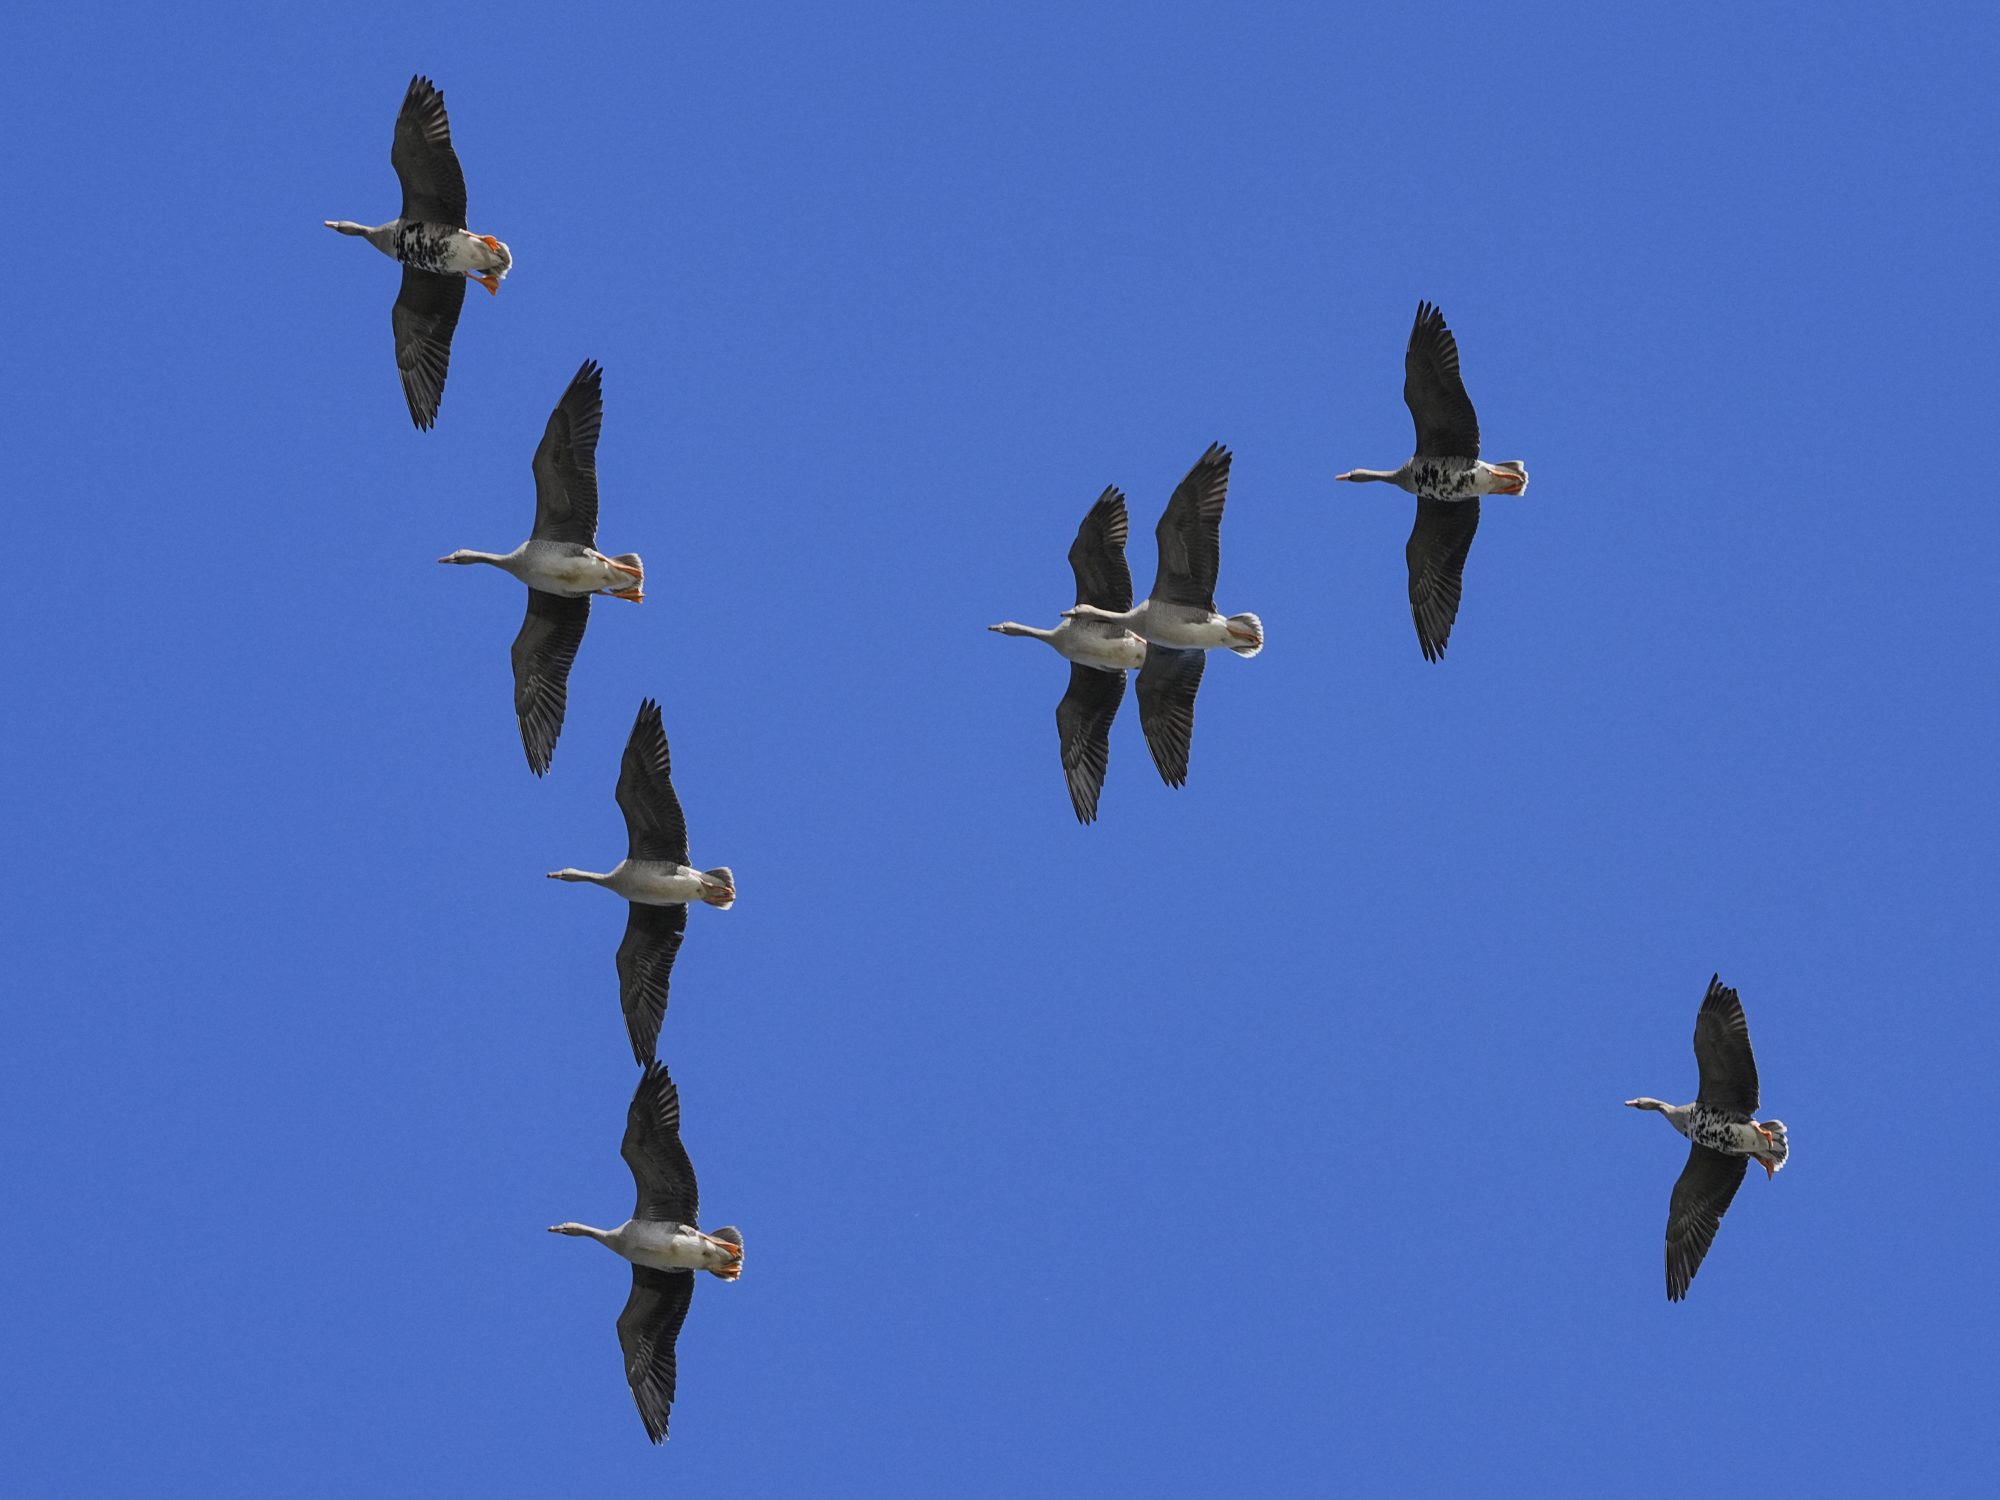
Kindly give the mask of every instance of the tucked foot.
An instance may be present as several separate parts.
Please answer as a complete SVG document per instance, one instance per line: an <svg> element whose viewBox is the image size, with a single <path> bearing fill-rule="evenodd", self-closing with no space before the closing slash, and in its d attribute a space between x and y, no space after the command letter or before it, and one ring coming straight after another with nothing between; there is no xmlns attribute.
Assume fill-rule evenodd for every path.
<svg viewBox="0 0 2000 1500"><path fill-rule="evenodd" d="M642 602L644 597L642 587L636 585L630 588L621 590L606 590L610 597L622 599L637 603Z"/></svg>
<svg viewBox="0 0 2000 1500"><path fill-rule="evenodd" d="M644 574L642 568L624 563L615 559L604 559L612 567L636 580L643 581Z"/></svg>
<svg viewBox="0 0 2000 1500"><path fill-rule="evenodd" d="M1755 1158L1765 1169L1767 1173L1767 1180L1772 1180L1775 1176L1776 1166L1769 1160L1761 1156Z"/></svg>
<svg viewBox="0 0 2000 1500"><path fill-rule="evenodd" d="M501 244L497 239L491 236L476 236L490 248L496 251L501 250Z"/></svg>
<svg viewBox="0 0 2000 1500"><path fill-rule="evenodd" d="M500 284L498 278L489 274L468 273L468 278L483 286L491 294L497 296Z"/></svg>
<svg viewBox="0 0 2000 1500"><path fill-rule="evenodd" d="M1775 1147L1776 1141L1772 1132L1767 1128L1761 1125L1753 1123L1753 1127L1763 1136L1767 1143Z"/></svg>
<svg viewBox="0 0 2000 1500"><path fill-rule="evenodd" d="M1228 633L1234 638L1239 639L1251 644L1261 646L1262 642L1259 634L1253 631L1233 626L1229 626Z"/></svg>

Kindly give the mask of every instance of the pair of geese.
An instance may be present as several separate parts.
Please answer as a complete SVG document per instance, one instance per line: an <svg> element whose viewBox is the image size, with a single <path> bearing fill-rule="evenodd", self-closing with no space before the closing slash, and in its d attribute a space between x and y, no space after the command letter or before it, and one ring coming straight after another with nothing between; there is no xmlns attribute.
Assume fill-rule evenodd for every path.
<svg viewBox="0 0 2000 1500"><path fill-rule="evenodd" d="M551 1232L596 1239L632 1264L632 1290L616 1324L629 1383L647 1434L656 1443L666 1438L676 1383L676 1340L690 1305L697 1271L733 1281L742 1274L743 1236L732 1227L700 1231L695 1174L680 1135L679 1093L655 1052L674 964L692 900L727 909L736 895L730 870L692 868L683 813L671 784L669 752L657 703L646 700L628 740L615 793L628 831L628 857L606 873L561 869L549 878L602 885L629 901L628 925L616 959L628 1036L643 1073L630 1106L622 1151L639 1189L632 1217L610 1231L574 1222L551 1226ZM592 594L643 600L644 564L635 553L609 557L595 550L598 502L595 455L602 419L601 368L586 360L553 412L533 461L538 508L531 538L505 555L460 549L439 562L496 565L528 586L527 616L513 646L516 708L524 750L535 775L547 772L566 711L567 679L587 625ZM496 294L513 261L507 245L466 228L467 195L440 91L421 75L410 83L395 125L391 159L403 189L402 214L381 226L329 220L326 227L367 241L402 264L404 278L391 314L397 363L411 419L421 431L434 426L468 279Z"/></svg>
<svg viewBox="0 0 2000 1500"><path fill-rule="evenodd" d="M1060 754L1073 809L1080 823L1094 822L1109 759L1109 730L1124 696L1125 672L1136 667L1142 731L1157 770L1171 788L1186 783L1195 705L1207 650L1222 646L1248 657L1262 649L1263 628L1255 615L1219 616L1212 598L1219 564L1219 528L1227 493L1230 453L1212 445L1174 492L1156 530L1158 566L1152 594L1135 608L1124 551L1127 523L1124 496L1108 487L1086 515L1068 554L1077 589L1076 603L1051 631L1007 620L988 629L1043 640L1072 663L1071 682L1056 711ZM1355 469L1335 477L1346 482L1389 482L1417 496L1417 517L1406 550L1412 617L1425 659L1441 660L1458 611L1464 567L1479 519L1482 494L1523 494L1529 478L1522 462L1482 463L1477 415L1463 384L1456 341L1436 306L1421 302L1406 348L1404 398L1415 423L1414 456L1394 471Z"/></svg>

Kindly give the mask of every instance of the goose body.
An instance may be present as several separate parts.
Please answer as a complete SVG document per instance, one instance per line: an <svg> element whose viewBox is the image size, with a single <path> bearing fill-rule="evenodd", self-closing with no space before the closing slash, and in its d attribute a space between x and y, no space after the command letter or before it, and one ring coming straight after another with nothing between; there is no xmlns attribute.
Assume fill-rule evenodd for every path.
<svg viewBox="0 0 2000 1500"><path fill-rule="evenodd" d="M510 248L495 237L473 233L466 228L467 198L463 173L452 143L442 95L429 80L418 75L409 86L396 123L391 159L404 195L399 217L373 226L346 220L324 220L326 227L366 241L404 266L402 286L391 313L397 362L409 413L418 429L430 429L435 423L449 364L451 341L462 310L466 280L475 280L494 295L513 264Z"/></svg>
<svg viewBox="0 0 2000 1500"><path fill-rule="evenodd" d="M1529 479L1521 461L1489 463L1479 459L1480 435L1477 414L1463 384L1456 341L1437 307L1421 302L1406 348L1404 398L1415 424L1416 454L1395 471L1354 469L1336 476L1339 481L1390 483L1417 497L1417 516L1406 550L1411 610L1421 649L1427 661L1441 660L1459 609L1464 567L1480 516L1480 496L1524 494Z"/></svg>
<svg viewBox="0 0 2000 1500"><path fill-rule="evenodd" d="M1789 1157L1788 1132L1780 1120L1757 1121L1759 1082L1745 1017L1737 991L1721 985L1715 976L1698 1013L1694 1041L1700 1079L1698 1100L1681 1106L1644 1096L1626 1101L1627 1107L1658 1112L1691 1143L1688 1161L1672 1192L1666 1239L1667 1292L1670 1300L1683 1299L1752 1160L1761 1164L1772 1178Z"/></svg>
<svg viewBox="0 0 2000 1500"><path fill-rule="evenodd" d="M733 1226L706 1233L698 1228L698 1188L689 1156L680 1138L680 1104L677 1090L662 1063L647 1064L629 1107L621 1153L633 1175L638 1196L631 1218L612 1229L602 1229L574 1221L551 1226L548 1232L594 1239L632 1264L632 1289L617 1324L628 1382L649 1438L656 1444L666 1438L677 1384L676 1341L691 1304L696 1270L733 1283L741 1276L744 1239Z"/></svg>
<svg viewBox="0 0 2000 1500"><path fill-rule="evenodd" d="M588 625L591 594L602 593L634 602L643 602L644 565L636 553L609 558L595 549L598 508L596 449L602 423L602 370L594 361L585 361L552 412L532 462L536 491L536 514L531 538L504 555L462 548L438 559L439 564L484 564L500 568L528 586L526 616L512 646L515 706L522 743L531 770L539 777L548 771L566 713L568 677Z"/></svg>
<svg viewBox="0 0 2000 1500"><path fill-rule="evenodd" d="M1092 617L1063 617L1052 630L1007 621L988 627L998 633L1041 640L1072 664L1070 683L1056 710L1060 755L1073 810L1081 823L1094 822L1108 765L1110 728L1124 696L1127 671L1144 667L1147 642L1124 626ZM1076 583L1076 601L1117 609L1130 607L1132 586L1124 551L1129 526L1124 496L1115 486L1106 488L1084 517L1068 555Z"/></svg>
<svg viewBox="0 0 2000 1500"><path fill-rule="evenodd" d="M726 867L703 870L691 867L684 816L671 782L669 751L657 702L643 700L622 759L615 797L628 825L628 856L607 873L568 868L550 872L548 878L603 886L629 902L627 930L616 955L622 1005L633 1054L642 1066L652 1061L668 1001L672 966L685 934L689 904L697 901L723 910L733 905L736 894L733 873Z"/></svg>

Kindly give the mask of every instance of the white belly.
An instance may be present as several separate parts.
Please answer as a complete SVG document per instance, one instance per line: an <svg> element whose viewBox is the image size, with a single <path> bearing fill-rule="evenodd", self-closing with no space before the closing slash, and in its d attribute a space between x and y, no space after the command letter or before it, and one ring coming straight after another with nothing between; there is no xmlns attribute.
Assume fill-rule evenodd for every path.
<svg viewBox="0 0 2000 1500"><path fill-rule="evenodd" d="M1207 649L1230 647L1240 644L1229 633L1227 623L1222 616L1195 610L1188 606L1162 605L1151 602L1138 630L1146 639L1161 646Z"/></svg>
<svg viewBox="0 0 2000 1500"><path fill-rule="evenodd" d="M511 253L503 243L498 250L487 244L484 239L465 230L457 230L444 242L442 255L443 269L448 272L471 273L496 273L503 277L511 267Z"/></svg>
<svg viewBox="0 0 2000 1500"><path fill-rule="evenodd" d="M699 1270L725 1267L736 1258L706 1235L688 1226L666 1224L650 1221L628 1221L618 1233L623 1243L613 1246L630 1261L660 1270Z"/></svg>
<svg viewBox="0 0 2000 1500"><path fill-rule="evenodd" d="M1141 637L1129 631L1088 621L1065 621L1058 628L1052 643L1067 660L1088 666L1111 670L1140 668L1144 665L1145 643Z"/></svg>
<svg viewBox="0 0 2000 1500"><path fill-rule="evenodd" d="M699 874L686 866L626 861L620 868L614 889L630 901L648 905L688 904L699 898L703 886Z"/></svg>
<svg viewBox="0 0 2000 1500"><path fill-rule="evenodd" d="M556 552L543 553L531 548L522 568L522 582L543 592L567 596L580 596L612 589L631 589L639 581L594 550L579 555Z"/></svg>

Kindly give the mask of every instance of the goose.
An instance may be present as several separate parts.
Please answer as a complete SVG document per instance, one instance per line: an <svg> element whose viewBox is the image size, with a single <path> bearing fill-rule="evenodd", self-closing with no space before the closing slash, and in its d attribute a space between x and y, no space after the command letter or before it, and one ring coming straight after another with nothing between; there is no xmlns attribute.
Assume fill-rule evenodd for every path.
<svg viewBox="0 0 2000 1500"><path fill-rule="evenodd" d="M650 698L642 702L623 756L615 795L628 829L628 857L605 874L569 868L549 872L548 879L597 884L625 897L630 904L627 929L616 958L623 1010L635 1059L643 1066L652 1060L667 1004L671 969L685 931L689 903L696 900L726 911L737 897L732 873L726 866L704 871L690 867L688 841L682 810L671 783L669 753L658 704Z"/></svg>
<svg viewBox="0 0 2000 1500"><path fill-rule="evenodd" d="M1479 420L1462 382L1457 344L1438 307L1421 301L1406 350L1404 399L1414 418L1416 454L1393 472L1357 468L1335 476L1342 482L1389 482L1417 496L1417 516L1406 550L1412 615L1423 654L1428 661L1441 660L1459 607L1463 569L1479 520L1481 494L1524 494L1529 474L1520 460L1493 464L1479 461Z"/></svg>
<svg viewBox="0 0 2000 1500"><path fill-rule="evenodd" d="M530 539L505 555L460 549L438 559L439 564L489 564L508 572L528 586L527 614L512 647L516 710L523 745L531 770L539 777L548 771L566 712L567 679L588 623L591 594L600 593L635 602L643 602L644 568L637 553L608 557L595 550L598 500L595 454L602 421L601 367L586 359L552 412L532 464L536 489L536 517Z"/></svg>
<svg viewBox="0 0 2000 1500"><path fill-rule="evenodd" d="M1788 1133L1782 1121L1754 1119L1759 1103L1759 1081L1744 1012L1736 990L1721 985L1714 976L1698 1013L1693 1043L1698 1065L1699 1091L1695 1103L1675 1106L1646 1096L1625 1101L1628 1108L1657 1111L1691 1143L1689 1159L1672 1192L1665 1249L1667 1296L1674 1301L1683 1299L1753 1158L1773 1177L1788 1159Z"/></svg>
<svg viewBox="0 0 2000 1500"><path fill-rule="evenodd" d="M427 77L417 76L411 81L397 119L390 157L404 193L401 216L377 227L344 220L324 220L325 226L345 235L360 237L404 265L402 284L392 314L397 363L411 418L420 431L434 427L446 377L452 337L461 312L467 279L475 280L495 295L512 266L511 250L495 237L472 234L466 227L467 195L460 163L452 145L442 94Z"/></svg>
<svg viewBox="0 0 2000 1500"><path fill-rule="evenodd" d="M697 1227L698 1192L694 1171L680 1136L680 1107L677 1089L664 1065L654 1060L646 1066L629 1107L621 1153L634 1177L638 1195L631 1218L610 1231L571 1221L549 1227L549 1233L594 1239L632 1263L632 1291L617 1323L627 1378L649 1439L657 1445L666 1438L676 1386L675 1341L689 1309L697 1269L731 1283L741 1277L744 1239L734 1226L705 1233Z"/></svg>
<svg viewBox="0 0 2000 1500"><path fill-rule="evenodd" d="M1147 642L1130 630L1097 619L1063 617L1052 631L1008 620L987 628L1001 634L1043 640L1071 663L1071 681L1056 710L1061 759L1073 809L1080 823L1094 822L1108 763L1110 729L1125 692L1127 670L1143 667ZM1106 488L1085 516L1067 556L1075 578L1077 603L1094 603L1110 609L1130 609L1132 586L1124 549L1129 528L1124 494L1115 486Z"/></svg>
<svg viewBox="0 0 2000 1500"><path fill-rule="evenodd" d="M1139 634L1147 643L1137 685L1142 724L1152 758L1164 782L1177 789L1186 782L1196 699L1208 649L1226 648L1248 659L1264 649L1264 627L1256 614L1219 615L1214 606L1214 588L1219 568L1219 529L1226 501L1232 454L1220 444L1212 444L1174 491L1156 527L1157 567L1152 593L1137 605L1116 610L1081 601L1063 614L1065 620L1095 620Z"/></svg>

